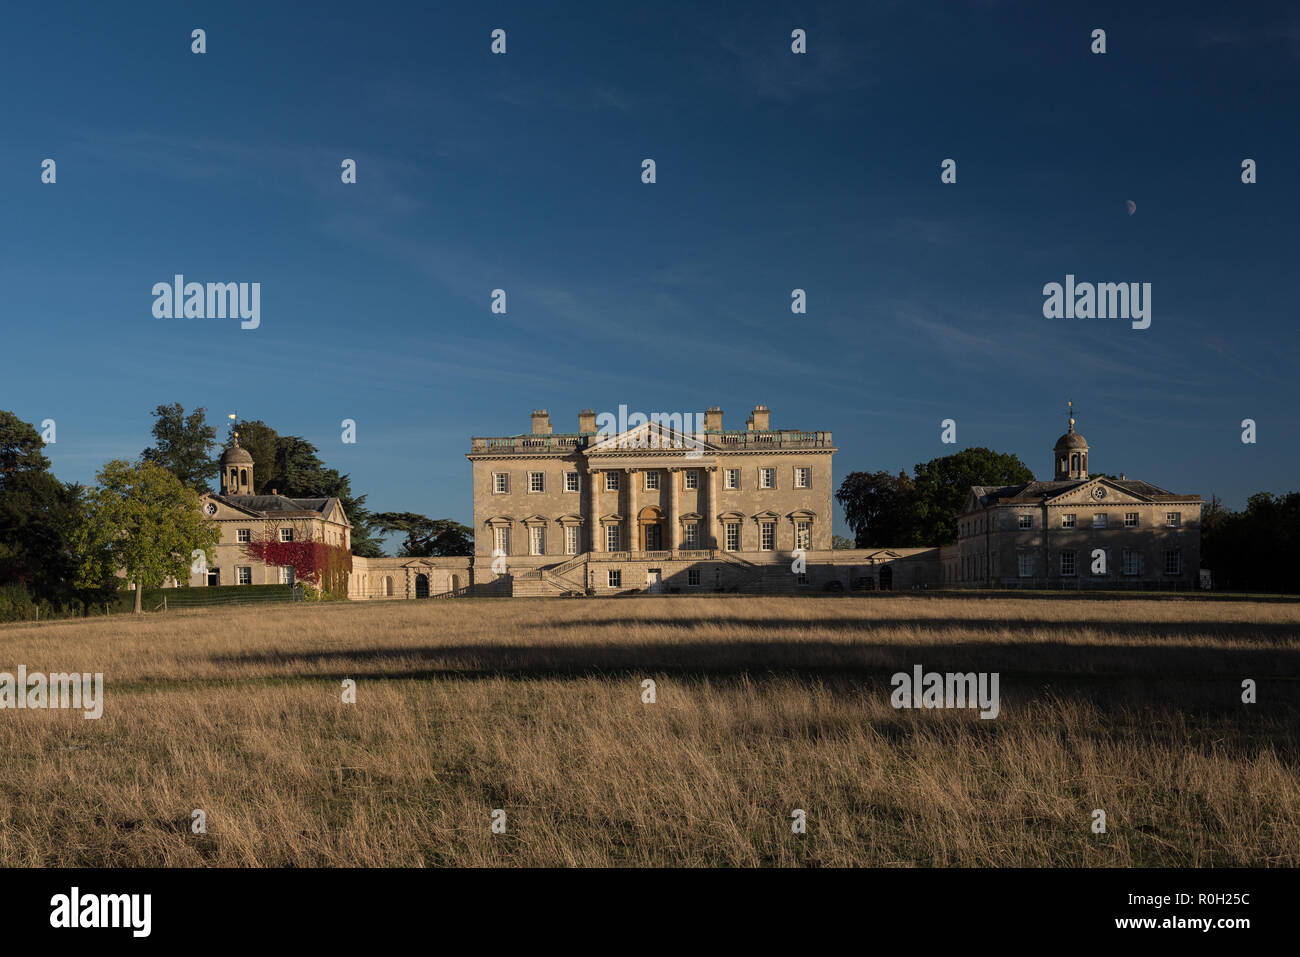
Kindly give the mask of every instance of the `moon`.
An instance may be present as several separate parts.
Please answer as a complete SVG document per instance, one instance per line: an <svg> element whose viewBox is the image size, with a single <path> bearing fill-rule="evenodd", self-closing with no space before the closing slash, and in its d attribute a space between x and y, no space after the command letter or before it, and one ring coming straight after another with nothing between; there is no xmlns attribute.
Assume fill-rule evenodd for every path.
<svg viewBox="0 0 1300 957"><path fill-rule="evenodd" d="M1134 214L1136 210L1136 203L1131 200L1127 200L1126 205L1130 216Z"/></svg>

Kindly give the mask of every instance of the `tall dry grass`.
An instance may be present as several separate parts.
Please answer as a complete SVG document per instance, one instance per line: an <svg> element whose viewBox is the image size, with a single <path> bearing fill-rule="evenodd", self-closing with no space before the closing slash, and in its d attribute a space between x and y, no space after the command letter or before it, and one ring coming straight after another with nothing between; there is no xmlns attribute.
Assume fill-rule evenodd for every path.
<svg viewBox="0 0 1300 957"><path fill-rule="evenodd" d="M445 601L261 607L0 627L0 670L103 671L108 689L101 721L57 711L0 711L0 865L824 865L1300 865L1300 603L1184 600L921 597L762 598L721 596L575 601ZM984 721L973 712L894 710L888 676L919 663L928 670L1000 672L1001 715ZM1258 704L1240 703L1243 678L1259 682ZM191 810L206 811L208 834L190 833ZM358 681L356 705L340 701L344 677ZM658 703L641 703L642 679L657 681ZM1092 809L1106 810L1107 834L1090 832ZM807 811L807 834L791 833L790 813ZM506 810L507 833L491 834L490 815Z"/></svg>

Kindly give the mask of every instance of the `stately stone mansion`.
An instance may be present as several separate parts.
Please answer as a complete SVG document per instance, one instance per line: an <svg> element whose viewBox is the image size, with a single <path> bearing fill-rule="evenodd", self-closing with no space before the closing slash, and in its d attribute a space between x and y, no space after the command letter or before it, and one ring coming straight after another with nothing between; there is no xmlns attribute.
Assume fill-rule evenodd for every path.
<svg viewBox="0 0 1300 957"><path fill-rule="evenodd" d="M1003 587L1030 584L1052 587L1191 587L1199 584L1201 496L1172 493L1144 481L1088 476L1089 443L1075 429L1072 403L1067 432L1060 436L1053 449L1054 479L997 487L973 487L958 521L958 543L941 550L944 583Z"/></svg>
<svg viewBox="0 0 1300 957"><path fill-rule="evenodd" d="M595 412L579 412L576 431L555 433L547 410L532 412L530 432L502 437L474 437L469 451L474 495L474 555L466 558L354 558L347 594L357 600L448 597L468 594L514 596L610 595L641 592L861 590L949 587L1194 587L1198 579L1200 496L1174 494L1144 482L1088 476L1088 442L1074 430L1074 416L1053 450L1054 480L970 490L955 545L933 548L831 549L834 444L830 432L772 429L770 410L759 404L741 429L725 430L721 409L708 409L698 429L678 415L655 415L620 430L598 429ZM350 547L350 523L336 499L299 499L251 494L254 463L236 439L221 457L221 494L203 496L203 509L222 529L215 568L191 579L193 585L285 582L288 570L257 564L243 550L251 535L307 535Z"/></svg>

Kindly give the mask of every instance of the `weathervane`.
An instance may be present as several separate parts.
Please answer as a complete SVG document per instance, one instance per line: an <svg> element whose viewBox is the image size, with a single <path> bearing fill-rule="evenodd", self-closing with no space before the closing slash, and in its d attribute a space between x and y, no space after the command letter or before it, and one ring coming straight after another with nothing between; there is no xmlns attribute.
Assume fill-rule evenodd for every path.
<svg viewBox="0 0 1300 957"><path fill-rule="evenodd" d="M1074 429L1075 419L1073 413L1073 405L1072 400L1068 400L1068 419L1069 431L1073 433Z"/></svg>

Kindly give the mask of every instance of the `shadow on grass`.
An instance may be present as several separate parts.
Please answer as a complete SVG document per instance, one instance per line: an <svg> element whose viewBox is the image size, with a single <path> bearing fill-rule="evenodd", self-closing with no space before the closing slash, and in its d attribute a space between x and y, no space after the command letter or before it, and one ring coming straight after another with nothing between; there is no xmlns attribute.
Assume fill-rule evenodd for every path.
<svg viewBox="0 0 1300 957"><path fill-rule="evenodd" d="M785 618L734 615L639 618L603 616L566 619L510 622L511 630L570 631L577 627L620 628L631 624L695 630L704 627L725 627L757 632L821 631L831 633L860 633L867 637L876 631L905 629L919 634L938 633L950 638L954 630L975 635L979 634L1041 630L1066 634L1093 631L1135 638L1185 638L1191 634L1272 642L1300 640L1300 624L1293 622L1216 622L1196 619L1154 622L1135 620L1084 620L1074 623L1057 619L967 617L922 618L900 617L815 617ZM730 639L719 639L718 647L732 647Z"/></svg>

